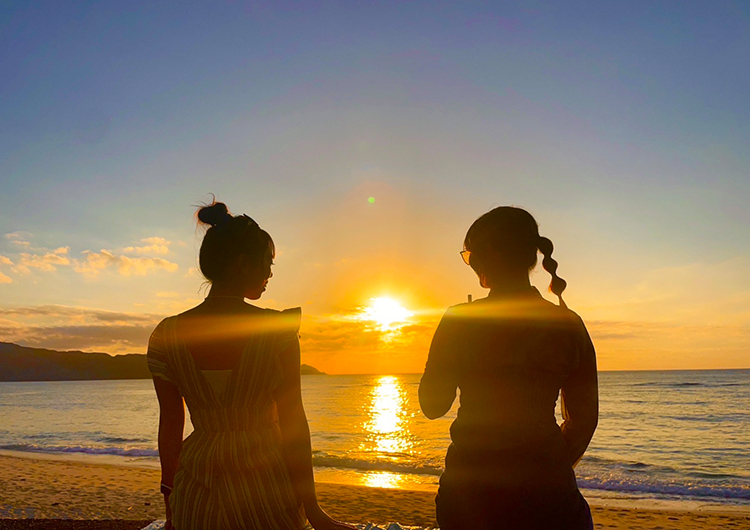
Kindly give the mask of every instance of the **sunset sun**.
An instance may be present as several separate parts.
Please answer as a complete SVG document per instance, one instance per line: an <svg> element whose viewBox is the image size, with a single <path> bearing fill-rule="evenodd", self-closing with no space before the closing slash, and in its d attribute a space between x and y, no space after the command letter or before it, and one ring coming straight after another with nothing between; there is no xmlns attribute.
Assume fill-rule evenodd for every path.
<svg viewBox="0 0 750 530"><path fill-rule="evenodd" d="M388 331L394 329L397 325L405 321L414 314L406 309L397 301L387 297L376 297L370 299L369 304L363 308L359 316L360 320L373 322L378 326L381 331Z"/></svg>

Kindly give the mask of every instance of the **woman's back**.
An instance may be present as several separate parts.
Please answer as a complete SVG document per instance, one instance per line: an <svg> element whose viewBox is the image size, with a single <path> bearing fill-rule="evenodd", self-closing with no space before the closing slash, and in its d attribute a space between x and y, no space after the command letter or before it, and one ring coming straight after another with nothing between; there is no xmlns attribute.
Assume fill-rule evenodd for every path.
<svg viewBox="0 0 750 530"><path fill-rule="evenodd" d="M306 517L316 530L353 530L331 519L319 505L315 491L309 428L302 401L300 377L299 309L280 311L261 309L244 302L261 298L271 278L275 247L272 237L246 214L233 216L222 202L214 202L197 210L198 222L207 227L198 255L201 272L212 287L203 303L188 311L160 322L149 341L148 360L160 409L158 443L162 474L160 490L164 495L167 520L165 528L183 530L243 530L258 529L301 530ZM186 401L195 430L183 442Z"/></svg>
<svg viewBox="0 0 750 530"><path fill-rule="evenodd" d="M293 490L281 450L281 441L274 393L283 380L279 356L296 340L300 316L299 308L282 311L258 310L226 315L183 314L165 319L153 333L149 355L149 362L153 373L167 379L178 387L188 407L195 430L183 443L180 455L180 470L175 479L175 492L170 500L176 528L200 528L191 522L195 517L215 527L217 521L227 521L227 528L241 528L230 521L260 521L263 528L300 528L302 524L298 501ZM215 368L231 370L223 392L217 393L202 370ZM206 357L192 355L191 346ZM240 341L245 343L239 350L231 350ZM211 349L211 335L217 347ZM221 347L229 348L225 355Z"/></svg>
<svg viewBox="0 0 750 530"><path fill-rule="evenodd" d="M461 256L477 275L481 287L491 289L487 298L449 308L435 332L419 391L421 409L431 420L447 413L460 389L460 407L451 428L451 439L436 501L438 523L443 530L516 528L547 530L554 528L582 530L592 528L590 512L577 487L573 468L587 447L598 421L598 398L595 352L582 322L561 300L567 283L556 274L557 263L552 257L552 241L539 235L537 222L527 211L514 207L498 207L479 217L468 230ZM536 266L538 253L543 254L542 266L552 275L550 290L559 296L560 306L545 301L529 281L529 272ZM557 426L554 407L559 394L562 400L563 425Z"/></svg>
<svg viewBox="0 0 750 530"><path fill-rule="evenodd" d="M452 441L460 448L489 451L530 444L538 445L539 439L562 434L555 420L554 409L560 390L578 367L590 344L577 316L573 312L545 301L534 288L516 296L488 298L451 307L436 333L423 381L423 394L429 393L430 379L444 377L440 372L449 372L461 394L458 416L451 429Z"/></svg>

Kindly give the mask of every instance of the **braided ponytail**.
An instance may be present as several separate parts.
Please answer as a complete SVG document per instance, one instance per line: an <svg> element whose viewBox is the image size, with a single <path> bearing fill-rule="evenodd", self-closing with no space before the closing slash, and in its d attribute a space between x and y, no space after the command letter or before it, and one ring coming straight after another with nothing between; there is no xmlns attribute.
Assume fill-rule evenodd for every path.
<svg viewBox="0 0 750 530"><path fill-rule="evenodd" d="M567 282L556 274L558 266L557 261L552 258L552 253L554 248L550 239L540 236L537 245L539 250L543 256L542 266L552 277L549 289L551 292L558 296L561 307L567 307L562 298L562 293L565 289L567 285Z"/></svg>

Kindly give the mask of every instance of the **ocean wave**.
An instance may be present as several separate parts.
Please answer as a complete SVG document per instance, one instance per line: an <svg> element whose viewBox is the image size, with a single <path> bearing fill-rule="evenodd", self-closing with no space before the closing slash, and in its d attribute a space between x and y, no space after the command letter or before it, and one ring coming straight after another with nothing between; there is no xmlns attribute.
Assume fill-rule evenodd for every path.
<svg viewBox="0 0 750 530"><path fill-rule="evenodd" d="M615 462L605 458L587 457L578 470L578 485L582 488L632 494L731 500L736 501L750 501L750 482L742 478L726 474L693 473L677 478L670 469L638 462ZM440 476L442 467L433 465L360 459L326 454L313 456L313 466L320 468L336 468L363 471L390 472L399 474ZM158 450L152 449L117 447L90 447L77 445L63 446L48 446L32 444L0 444L0 449L33 453L103 455L137 458L142 457L158 457Z"/></svg>
<svg viewBox="0 0 750 530"><path fill-rule="evenodd" d="M96 437L96 441L98 442L110 444L136 443L147 443L151 440L144 438L130 438L126 437L106 436Z"/></svg>
<svg viewBox="0 0 750 530"><path fill-rule="evenodd" d="M25 452L44 453L86 454L93 455L104 455L134 457L158 457L158 450L154 449L146 449L115 447L97 447L75 446L43 446L32 444L9 444L7 445L0 445L0 449L5 450Z"/></svg>
<svg viewBox="0 0 750 530"><path fill-rule="evenodd" d="M599 464L605 466L612 467L612 466L628 468L645 468L652 467L652 465L638 461L615 460L603 457L585 454L580 462L583 464Z"/></svg>
<svg viewBox="0 0 750 530"><path fill-rule="evenodd" d="M738 500L750 500L750 485L744 484L730 484L718 485L694 483L663 482L659 481L648 482L632 480L627 478L601 477L579 477L577 480L579 487L587 489L602 490L626 493L648 494L684 497L711 498Z"/></svg>
<svg viewBox="0 0 750 530"><path fill-rule="evenodd" d="M360 471L386 471L395 473L419 475L428 475L439 476L442 472L442 467L424 464L422 465L414 463L403 463L375 460L365 460L326 454L326 455L313 455L313 465L317 467L326 467L359 470Z"/></svg>
<svg viewBox="0 0 750 530"><path fill-rule="evenodd" d="M750 420L750 414L746 413L735 413L731 414L713 414L701 416L687 415L664 416L665 418L684 422L703 423L712 424L726 422L745 422Z"/></svg>
<svg viewBox="0 0 750 530"><path fill-rule="evenodd" d="M664 382L652 381L650 382L632 383L627 386L640 387L650 387L673 388L696 387L703 387L718 388L725 387L746 386L746 383L728 382L693 382L689 381L685 382Z"/></svg>

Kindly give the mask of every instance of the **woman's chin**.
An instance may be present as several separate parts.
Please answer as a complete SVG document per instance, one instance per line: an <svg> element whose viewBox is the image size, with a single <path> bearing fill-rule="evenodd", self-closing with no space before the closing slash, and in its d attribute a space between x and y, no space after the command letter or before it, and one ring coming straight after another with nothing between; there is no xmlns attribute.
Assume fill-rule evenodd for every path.
<svg viewBox="0 0 750 530"><path fill-rule="evenodd" d="M243 296L247 299L253 300L257 300L260 299L263 293L266 289L263 287L254 291L246 292Z"/></svg>

